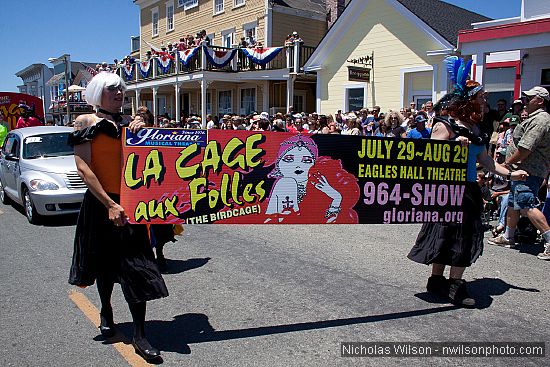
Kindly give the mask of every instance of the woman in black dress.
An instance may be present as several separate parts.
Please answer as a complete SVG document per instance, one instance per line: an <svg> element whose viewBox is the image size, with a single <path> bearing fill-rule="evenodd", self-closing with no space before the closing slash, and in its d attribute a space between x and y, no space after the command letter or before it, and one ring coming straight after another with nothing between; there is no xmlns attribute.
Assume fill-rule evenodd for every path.
<svg viewBox="0 0 550 367"><path fill-rule="evenodd" d="M78 286L88 286L96 282L101 301L100 328L101 334L108 338L114 335L113 313L110 301L114 283L120 283L124 295L132 315L134 330L132 343L137 353L149 361L160 358L159 350L151 346L145 336L144 326L147 301L168 296L168 291L157 266L152 249L147 227L143 225L133 225L128 223L124 209L119 205L122 161L122 145L120 137L124 126L135 132L146 125L139 115L133 120L119 113L123 102L123 94L126 88L124 83L115 73L101 72L92 79L86 90L86 101L95 108L95 114L81 115L74 122L75 131L71 136L70 142L75 147L75 158L78 172L88 187L78 218L69 283Z"/></svg>
<svg viewBox="0 0 550 367"><path fill-rule="evenodd" d="M455 90L442 98L434 108L438 111L445 110L447 115L434 118L431 138L438 140L456 140L469 147L468 152L467 180L462 204L463 218L462 223L424 223L415 244L408 256L411 260L424 264L432 264L432 275L428 278L427 291L449 298L454 304L466 307L475 307L475 301L467 292L466 283L462 278L465 269L475 262L482 253L484 234L481 218L483 202L480 189L476 182L476 161L491 172L513 180L524 180L528 174L521 170L513 172L497 163L488 155L485 147L486 141L481 134L478 124L482 119L482 107L485 101L485 95L480 83L466 80L471 63L464 65L463 60L453 57L450 61L459 63L454 70L460 70L458 79L451 76ZM450 275L448 281L443 274L446 265L450 265Z"/></svg>

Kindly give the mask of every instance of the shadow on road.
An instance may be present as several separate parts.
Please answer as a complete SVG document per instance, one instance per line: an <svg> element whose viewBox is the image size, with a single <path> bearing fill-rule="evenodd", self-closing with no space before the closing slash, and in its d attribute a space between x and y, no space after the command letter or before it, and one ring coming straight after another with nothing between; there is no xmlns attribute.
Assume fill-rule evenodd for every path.
<svg viewBox="0 0 550 367"><path fill-rule="evenodd" d="M205 258L197 258L182 260L166 259L166 268L161 272L164 274L177 274L204 266L212 258L209 257Z"/></svg>
<svg viewBox="0 0 550 367"><path fill-rule="evenodd" d="M481 279L476 279L468 283L469 291L476 300L477 308L481 309L489 307L493 301L493 296L502 295L511 289L529 292L540 292L540 290L533 288L525 288L513 285L506 282L501 279L495 278L479 278Z"/></svg>
<svg viewBox="0 0 550 367"><path fill-rule="evenodd" d="M469 292L476 301L476 309L484 309L489 307L493 301L493 296L501 295L512 289L530 292L541 292L537 289L533 288L524 288L509 284L501 279L495 278L480 278L467 283L468 289ZM427 292L415 294L415 297L419 298L426 302L436 304L445 304L449 303L449 300Z"/></svg>
<svg viewBox="0 0 550 367"><path fill-rule="evenodd" d="M60 227L71 226L76 225L78 216L78 214L63 214L61 215L45 216L41 216L39 220L38 226L53 227ZM23 207L17 204L13 203L12 202L11 207L18 212L25 218L25 211Z"/></svg>
<svg viewBox="0 0 550 367"><path fill-rule="evenodd" d="M448 304L447 306L377 315L341 319L317 321L300 323L256 327L232 330L226 330L216 331L210 323L206 315L197 313L186 314L175 316L172 321L151 320L146 322L146 329L149 341L162 351L168 351L183 354L191 354L189 344L247 338L278 334L361 324L426 315L454 310L459 307ZM132 335L132 327L130 323L122 323L116 327L126 335Z"/></svg>

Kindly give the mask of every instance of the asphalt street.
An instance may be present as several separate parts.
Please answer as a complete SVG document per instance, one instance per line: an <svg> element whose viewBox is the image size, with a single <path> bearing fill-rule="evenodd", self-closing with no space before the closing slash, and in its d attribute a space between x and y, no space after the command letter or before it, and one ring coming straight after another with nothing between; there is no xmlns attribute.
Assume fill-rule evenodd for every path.
<svg viewBox="0 0 550 367"><path fill-rule="evenodd" d="M486 245L484 254L464 275L479 303L478 309L461 309L427 295L424 288L430 269L405 258L419 230L419 225L354 225L294 226L196 225L185 227L185 233L165 249L169 267L165 277L171 296L149 303L146 327L150 342L161 350L165 366L442 366L549 366L550 341L549 262L538 260L535 255L542 247L527 246L519 251ZM72 254L75 217L50 220L43 226L32 226L16 207L0 205L0 308L0 366L114 366L139 365L140 359L127 359L134 352L128 346L132 331L130 315L119 287L115 287L113 306L119 334L112 340L104 340L92 320L100 305L95 287L80 289L66 283ZM469 341L492 342L546 342L546 357L406 357L341 357L340 342L370 342Z"/></svg>

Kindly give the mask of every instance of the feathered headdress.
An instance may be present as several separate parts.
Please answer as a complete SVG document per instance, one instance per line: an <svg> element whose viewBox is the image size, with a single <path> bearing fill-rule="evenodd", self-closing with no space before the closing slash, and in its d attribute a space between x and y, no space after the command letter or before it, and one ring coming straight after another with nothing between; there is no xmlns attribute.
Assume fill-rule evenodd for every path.
<svg viewBox="0 0 550 367"><path fill-rule="evenodd" d="M447 108L453 101L463 100L474 95L484 88L479 83L468 80L469 74L472 64L472 60L465 62L465 59L455 56L447 56L444 60L449 77L452 83L452 91L441 98L434 106L435 111Z"/></svg>

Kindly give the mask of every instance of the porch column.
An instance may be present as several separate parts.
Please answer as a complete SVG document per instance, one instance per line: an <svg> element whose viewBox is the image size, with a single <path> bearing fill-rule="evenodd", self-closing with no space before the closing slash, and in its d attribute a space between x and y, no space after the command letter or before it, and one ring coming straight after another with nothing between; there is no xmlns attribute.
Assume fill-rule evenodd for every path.
<svg viewBox="0 0 550 367"><path fill-rule="evenodd" d="M175 90L175 108L176 110L175 119L178 124L180 121L180 85L176 83L174 86Z"/></svg>
<svg viewBox="0 0 550 367"><path fill-rule="evenodd" d="M197 46L202 48L200 48L201 60L201 65L200 67L202 71L206 70L207 63L206 52L206 46Z"/></svg>
<svg viewBox="0 0 550 367"><path fill-rule="evenodd" d="M263 95L262 111L268 112L269 114L269 95L270 97L269 88L269 81L265 81L264 80L262 89Z"/></svg>
<svg viewBox="0 0 550 367"><path fill-rule="evenodd" d="M155 120L155 124L158 124L158 121L156 121L158 115L157 106L157 97L158 87L154 87L152 88L153 96L152 107L153 111L152 112L154 116Z"/></svg>
<svg viewBox="0 0 550 367"><path fill-rule="evenodd" d="M290 74L288 79L287 82L287 99L286 97L287 103L286 107L287 113L289 110L289 106L293 106L294 88L294 83L296 78L296 74Z"/></svg>
<svg viewBox="0 0 550 367"><path fill-rule="evenodd" d="M139 108L140 104L140 89L136 89L135 91L136 99L136 111L137 113L137 108Z"/></svg>
<svg viewBox="0 0 550 367"><path fill-rule="evenodd" d="M152 61L153 73L152 71L153 78L156 78L157 74L157 59L158 58L154 57L153 56Z"/></svg>
<svg viewBox="0 0 550 367"><path fill-rule="evenodd" d="M475 75L473 72L472 75L474 75L474 80L482 84L483 82L484 67L486 60L486 53L482 52L478 52L476 55L472 55L475 67Z"/></svg>
<svg viewBox="0 0 550 367"><path fill-rule="evenodd" d="M204 77L201 80L201 114L202 124L201 128L204 129L206 128L206 124L207 108L206 104L207 102L207 82Z"/></svg>
<svg viewBox="0 0 550 367"><path fill-rule="evenodd" d="M300 53L301 47L300 49L301 43L299 42L295 42L294 45L294 73L299 73L300 71Z"/></svg>

